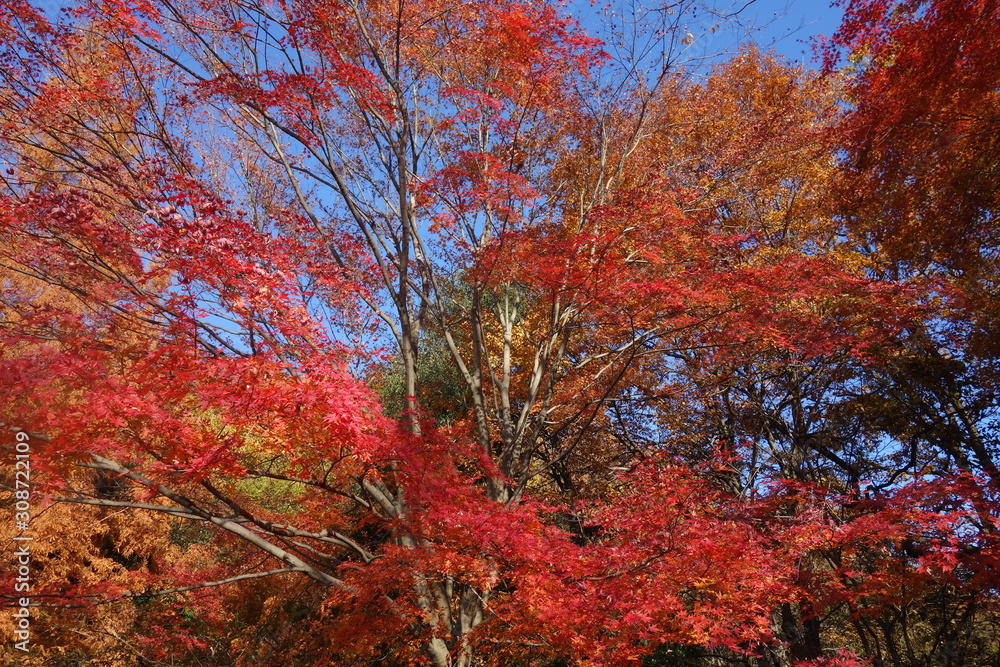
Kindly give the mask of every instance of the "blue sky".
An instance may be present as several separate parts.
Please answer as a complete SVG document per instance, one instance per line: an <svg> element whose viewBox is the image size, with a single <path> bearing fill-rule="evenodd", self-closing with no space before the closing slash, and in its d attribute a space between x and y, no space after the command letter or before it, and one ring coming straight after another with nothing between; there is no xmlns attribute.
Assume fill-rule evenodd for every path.
<svg viewBox="0 0 1000 667"><path fill-rule="evenodd" d="M757 41L764 47L771 41L774 49L790 60L808 63L812 55L811 38L817 35L832 36L838 26L843 13L842 7L832 7L825 0L756 0L745 9L746 15L755 17L759 24L771 23L758 35Z"/></svg>
<svg viewBox="0 0 1000 667"><path fill-rule="evenodd" d="M674 33L682 39L686 36L694 38L693 43L682 47L684 60L692 57L706 65L736 53L740 45L752 38L763 50L773 49L790 61L813 65L813 38L818 35L832 36L839 24L843 11L841 7L832 7L828 0L566 0L568 11L578 19L585 30L605 41L606 49L614 56L620 56L613 44L616 32L623 29L623 34L633 34L634 30L628 27L629 19L639 15L646 17L645 23L675 22ZM682 7L682 15L676 12Z"/></svg>

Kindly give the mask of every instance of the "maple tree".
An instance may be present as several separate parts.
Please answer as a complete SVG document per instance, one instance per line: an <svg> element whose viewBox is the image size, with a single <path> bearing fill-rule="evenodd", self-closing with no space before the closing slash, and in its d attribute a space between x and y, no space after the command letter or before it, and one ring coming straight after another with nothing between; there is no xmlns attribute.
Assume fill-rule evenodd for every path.
<svg viewBox="0 0 1000 667"><path fill-rule="evenodd" d="M7 170L0 202L3 324L0 345L4 427L31 435L37 500L53 504L32 522L40 544L72 523L95 522L37 559L43 662L71 650L108 653L109 659L268 664L294 659L310 664L636 664L694 652L768 664L857 665L849 650L833 655L820 636L840 611L858 629L850 649L881 662L896 649L893 613L937 597L968 612L991 603L996 504L986 443L956 445L933 429L912 431L919 419L889 400L907 390L893 378L940 314L935 283L876 279L882 259L840 223L829 183L838 157L828 131L838 119L837 84L747 49L697 84L674 73L634 74L651 51L633 53L626 84L606 87L598 74L610 65L601 45L549 2L358 2L80 1L58 20L19 0L0 7L0 149ZM984 418L936 404L933 379L897 403L972 424ZM914 460L894 452L893 467L878 462L877 442L928 441Z"/></svg>
<svg viewBox="0 0 1000 667"><path fill-rule="evenodd" d="M912 262L936 262L964 270L996 244L990 212L996 209L995 140L990 128L995 119L998 49L991 35L1000 17L996 3L961 1L948 2L852 2L847 5L845 21L827 51L830 65L843 49L848 49L858 71L852 79L854 106L844 126L845 148L851 152L851 163L863 177L852 182L863 189L866 205L878 207L866 216L871 231L899 258ZM877 189L881 191L879 198L866 196Z"/></svg>
<svg viewBox="0 0 1000 667"><path fill-rule="evenodd" d="M866 369L860 390L854 389L849 416L856 429L876 433L902 445L892 453L879 488L891 488L910 478L928 481L974 508L977 496L989 497L997 483L995 427L996 341L995 260L996 152L992 129L996 114L997 44L991 37L1000 18L996 2L846 2L844 24L826 47L827 70L846 63L847 111L833 134L843 157L837 195L839 211L855 235L876 252L874 270L890 276L924 276L937 284L930 292L943 301L937 314L907 337L899 354L884 366ZM995 531L995 512L978 510L963 543L956 538L954 556L969 559L960 566L941 569L958 577L947 585L940 579L912 580L882 608L866 600L855 614L856 631L869 653L892 665L944 659L971 662L994 654L991 584L974 584L977 568L989 561ZM901 563L924 552L924 540L902 541L895 554ZM976 475L979 490L953 485L953 474Z"/></svg>
<svg viewBox="0 0 1000 667"><path fill-rule="evenodd" d="M946 271L955 278L971 303L956 318L977 329L969 338L992 355L997 348L992 324L997 316L996 273L997 148L994 129L998 110L997 74L1000 52L992 36L1000 22L1000 10L995 2L850 2L846 7L845 22L827 48L826 61L830 68L846 53L854 63L850 98L854 106L841 127L842 148L849 157L842 197L844 214L886 253L897 271Z"/></svg>

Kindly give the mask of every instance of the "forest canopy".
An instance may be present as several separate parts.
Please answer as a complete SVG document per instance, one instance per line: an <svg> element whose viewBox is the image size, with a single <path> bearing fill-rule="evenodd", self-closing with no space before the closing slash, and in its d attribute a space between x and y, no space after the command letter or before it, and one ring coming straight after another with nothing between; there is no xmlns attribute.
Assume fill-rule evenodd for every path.
<svg viewBox="0 0 1000 667"><path fill-rule="evenodd" d="M994 0L846 0L841 28L821 45L814 69L747 43L706 56L701 44L743 16L695 2L598 6L585 27L558 1L531 0L74 0L60 4L7 0L0 4L0 537L0 664L69 667L176 665L803 667L987 667L1000 661L1000 448L998 428L1000 4Z"/></svg>

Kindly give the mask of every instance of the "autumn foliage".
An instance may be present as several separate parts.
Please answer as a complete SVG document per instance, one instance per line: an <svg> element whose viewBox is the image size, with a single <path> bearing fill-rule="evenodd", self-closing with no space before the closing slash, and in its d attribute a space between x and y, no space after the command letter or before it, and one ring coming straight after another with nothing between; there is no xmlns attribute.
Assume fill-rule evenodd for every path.
<svg viewBox="0 0 1000 667"><path fill-rule="evenodd" d="M606 10L612 34L596 39L553 2L432 1L78 0L59 12L17 0L0 5L0 422L5 426L0 600L13 609L30 592L31 651L4 644L3 665L718 665L832 667L996 664L1000 551L996 349L997 3L852 1L817 73L748 46L708 68L684 60L697 2L623 17ZM21 442L30 442L30 526L10 520L21 498L12 460ZM31 536L30 591L16 588L15 549ZM3 613L0 629L13 638L17 619Z"/></svg>

